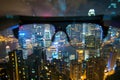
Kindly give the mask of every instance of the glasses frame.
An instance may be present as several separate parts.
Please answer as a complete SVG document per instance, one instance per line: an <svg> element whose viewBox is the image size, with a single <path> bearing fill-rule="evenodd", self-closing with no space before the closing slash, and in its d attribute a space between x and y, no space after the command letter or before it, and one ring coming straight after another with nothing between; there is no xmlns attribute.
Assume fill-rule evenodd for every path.
<svg viewBox="0 0 120 80"><path fill-rule="evenodd" d="M52 41L54 41L55 35L58 31L63 31L66 35L69 43L70 41L70 39L66 31L66 29L67 25L75 23L90 23L97 24L101 26L102 26L103 34L103 38L105 38L107 34L109 27L109 26L118 27L119 29L120 25L120 15L115 16L107 15L109 16L104 15L90 16L68 16L64 17L66 16L52 17L45 17L29 16L21 16L12 15L8 16L2 16L0 19L0 30L2 30L6 28L10 27L14 25L19 25L19 26L27 24L50 24L54 26L55 28L55 33L52 37ZM19 39L18 38L19 27L15 28L14 27L13 31L15 38Z"/></svg>

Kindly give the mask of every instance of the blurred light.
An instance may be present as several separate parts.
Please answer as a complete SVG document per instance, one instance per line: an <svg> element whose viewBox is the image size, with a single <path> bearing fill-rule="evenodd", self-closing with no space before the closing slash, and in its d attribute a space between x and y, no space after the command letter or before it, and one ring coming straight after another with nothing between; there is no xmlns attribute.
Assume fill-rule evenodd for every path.
<svg viewBox="0 0 120 80"><path fill-rule="evenodd" d="M6 49L10 49L10 45L9 47L7 44Z"/></svg>
<svg viewBox="0 0 120 80"><path fill-rule="evenodd" d="M117 4L116 3L112 3L107 7L110 8L117 8Z"/></svg>
<svg viewBox="0 0 120 80"><path fill-rule="evenodd" d="M88 16L95 16L95 10L94 9L90 9L88 12Z"/></svg>
<svg viewBox="0 0 120 80"><path fill-rule="evenodd" d="M58 55L55 51L53 54L52 52L52 57L56 59L58 59Z"/></svg>
<svg viewBox="0 0 120 80"><path fill-rule="evenodd" d="M83 52L83 50L77 50L78 53L82 54Z"/></svg>
<svg viewBox="0 0 120 80"><path fill-rule="evenodd" d="M11 19L15 18L14 17L13 15L6 15L6 18Z"/></svg>
<svg viewBox="0 0 120 80"><path fill-rule="evenodd" d="M109 71L107 70L106 68L104 71L105 73Z"/></svg>
<svg viewBox="0 0 120 80"><path fill-rule="evenodd" d="M20 36L24 36L26 34L24 33L19 33Z"/></svg>
<svg viewBox="0 0 120 80"><path fill-rule="evenodd" d="M32 70L32 73L35 73L35 70Z"/></svg>
<svg viewBox="0 0 120 80"><path fill-rule="evenodd" d="M70 60L74 60L75 59L75 55L70 55Z"/></svg>
<svg viewBox="0 0 120 80"><path fill-rule="evenodd" d="M23 29L23 26L20 26L19 29Z"/></svg>
<svg viewBox="0 0 120 80"><path fill-rule="evenodd" d="M54 16L50 13L45 13L41 14L43 17L47 17Z"/></svg>
<svg viewBox="0 0 120 80"><path fill-rule="evenodd" d="M49 67L45 66L45 69L48 70L48 68Z"/></svg>
<svg viewBox="0 0 120 80"><path fill-rule="evenodd" d="M54 42L55 45L59 44L57 43L59 42Z"/></svg>
<svg viewBox="0 0 120 80"><path fill-rule="evenodd" d="M113 68L114 71L116 67L116 63Z"/></svg>
<svg viewBox="0 0 120 80"><path fill-rule="evenodd" d="M81 76L81 79L83 79L83 76Z"/></svg>
<svg viewBox="0 0 120 80"><path fill-rule="evenodd" d="M9 29L11 30L19 27L19 25L13 25L15 26L11 26Z"/></svg>
<svg viewBox="0 0 120 80"><path fill-rule="evenodd" d="M106 77L108 74L109 73L105 73Z"/></svg>
<svg viewBox="0 0 120 80"><path fill-rule="evenodd" d="M65 11L66 9L66 4L65 0L58 0L59 6L61 10L61 11Z"/></svg>

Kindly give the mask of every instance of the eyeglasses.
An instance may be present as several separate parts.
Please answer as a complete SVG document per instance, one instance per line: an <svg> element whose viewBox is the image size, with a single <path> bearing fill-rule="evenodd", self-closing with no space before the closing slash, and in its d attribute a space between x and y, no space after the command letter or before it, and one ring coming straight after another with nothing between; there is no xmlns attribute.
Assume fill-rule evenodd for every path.
<svg viewBox="0 0 120 80"><path fill-rule="evenodd" d="M102 32L103 30L103 37L102 35L103 39L107 34L107 33L109 26L107 25L112 25L119 26L119 20L115 17L107 16L103 16L99 15L101 16L91 16L75 17L37 17L21 16L15 16L12 18L8 18L8 19L13 21L13 23L16 23L20 25L21 26L27 25L28 24L32 24L33 26L38 25L40 27L42 25L44 25L44 27L46 27L45 25L51 26L52 27L49 27L54 29L49 29L53 31L49 32L51 31L48 31L48 33L47 32L46 30L46 36L50 32L51 36L50 39L53 42L55 40L55 36L57 32L61 31L65 33L67 38L68 42L71 42L73 40L74 42L77 41L75 37L79 37L78 36L73 34L77 33L76 34L80 33L79 34L79 35L83 35L88 33L91 31L84 30L90 27L88 26L94 26L91 28L94 28L92 32L94 32L89 34L88 35L92 34L90 35L97 35L95 31L99 31L98 30ZM13 29L14 34L17 39L19 34L19 36L23 36L25 35L24 33L22 34L23 33L18 34L19 31L21 27ZM73 31L71 30L75 28L76 30L77 31L73 30ZM35 33L39 35L42 33ZM86 25L86 28L83 28L83 26L85 27ZM72 32L70 34L70 29ZM80 27L81 29L81 30L79 29ZM30 27L29 25L28 27ZM78 29L78 33L77 32ZM73 42L72 44L74 44ZM100 29L101 28L103 29ZM72 36L71 34L72 33ZM80 42L80 39L79 40Z"/></svg>

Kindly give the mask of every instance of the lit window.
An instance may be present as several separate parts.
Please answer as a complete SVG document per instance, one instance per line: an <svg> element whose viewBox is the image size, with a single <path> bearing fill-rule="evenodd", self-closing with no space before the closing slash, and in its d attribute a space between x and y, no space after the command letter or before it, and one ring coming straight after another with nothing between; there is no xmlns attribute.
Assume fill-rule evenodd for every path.
<svg viewBox="0 0 120 80"><path fill-rule="evenodd" d="M12 64L15 64L13 61Z"/></svg>
<svg viewBox="0 0 120 80"><path fill-rule="evenodd" d="M19 74L21 74L21 71L19 71Z"/></svg>
<svg viewBox="0 0 120 80"><path fill-rule="evenodd" d="M32 69L32 73L35 73L35 71L36 70Z"/></svg>
<svg viewBox="0 0 120 80"><path fill-rule="evenodd" d="M21 62L19 59L18 62Z"/></svg>
<svg viewBox="0 0 120 80"><path fill-rule="evenodd" d="M25 68L21 68L24 70L25 70Z"/></svg>
<svg viewBox="0 0 120 80"><path fill-rule="evenodd" d="M23 72L23 75L25 75L25 72Z"/></svg>
<svg viewBox="0 0 120 80"><path fill-rule="evenodd" d="M11 55L14 56L14 54Z"/></svg>
<svg viewBox="0 0 120 80"><path fill-rule="evenodd" d="M12 62L14 59L15 58L12 58Z"/></svg>
<svg viewBox="0 0 120 80"><path fill-rule="evenodd" d="M25 78L25 76L22 77Z"/></svg>

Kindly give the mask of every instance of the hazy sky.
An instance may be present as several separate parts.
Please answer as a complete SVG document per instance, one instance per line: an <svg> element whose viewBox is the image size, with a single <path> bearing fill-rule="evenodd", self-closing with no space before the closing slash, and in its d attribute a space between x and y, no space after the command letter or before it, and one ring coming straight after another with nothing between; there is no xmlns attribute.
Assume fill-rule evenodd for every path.
<svg viewBox="0 0 120 80"><path fill-rule="evenodd" d="M96 12L96 14L106 14L108 12L107 9L109 5L110 0L0 0L0 15L12 14L23 15L27 15L44 16L58 16L63 15L67 16L72 15L76 16L87 15L89 9L94 8Z"/></svg>

